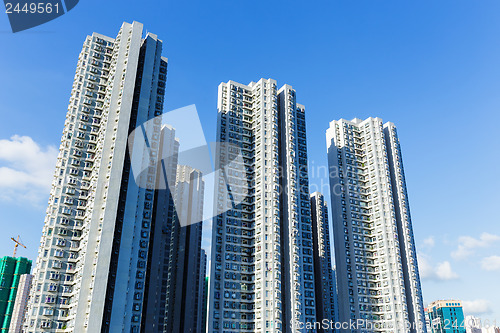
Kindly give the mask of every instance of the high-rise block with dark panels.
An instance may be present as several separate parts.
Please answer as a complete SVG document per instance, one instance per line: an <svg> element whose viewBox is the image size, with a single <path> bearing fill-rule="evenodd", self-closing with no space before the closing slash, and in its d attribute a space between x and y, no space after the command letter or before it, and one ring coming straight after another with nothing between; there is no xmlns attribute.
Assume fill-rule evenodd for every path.
<svg viewBox="0 0 500 333"><path fill-rule="evenodd" d="M147 319L149 297L159 297L159 293L149 292L148 278L153 266L158 264L151 261L155 232L152 228L153 210L155 205L156 169L161 131L161 119L149 122L162 114L167 72L167 59L162 56L162 41L152 33L145 34L142 23L123 23L115 39L97 33L87 36L79 55L56 166L35 269L27 321L27 332L128 332L153 331ZM128 144L128 136L139 126L146 126L148 149L134 151L134 156L131 160ZM142 172L137 173L133 166Z"/></svg>
<svg viewBox="0 0 500 333"><path fill-rule="evenodd" d="M298 103L296 91L288 84L278 88L274 79L261 79L246 85L231 81L219 84L217 138L220 143L216 153L216 168L219 172L215 178L214 210L217 216L213 220L212 247L211 256L208 332L308 332L307 326L316 321L315 289L313 259L313 246L307 165L305 107Z"/></svg>
<svg viewBox="0 0 500 333"><path fill-rule="evenodd" d="M326 332L330 333L335 331L335 325L337 318L337 294L334 270L333 271L332 262L330 238L330 228L328 216L328 209L323 195L318 192L311 193L311 212L313 235L314 259L314 270L316 294L316 309L317 321L322 324L318 326L318 332Z"/></svg>

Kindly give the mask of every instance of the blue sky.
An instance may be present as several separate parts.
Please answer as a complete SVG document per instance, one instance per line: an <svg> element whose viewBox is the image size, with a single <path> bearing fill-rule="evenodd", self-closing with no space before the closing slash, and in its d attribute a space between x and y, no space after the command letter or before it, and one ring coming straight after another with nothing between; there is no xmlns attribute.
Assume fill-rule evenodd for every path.
<svg viewBox="0 0 500 333"><path fill-rule="evenodd" d="M500 180L495 173L500 162L498 125L500 118L500 1L433 0L409 1L341 0L308 2L280 1L198 1L102 2L82 0L77 7L61 18L25 32L11 34L6 14L0 14L0 222L3 231L0 246L0 256L12 253L10 237L19 233L29 248L18 253L35 259L39 242L56 150L59 144L78 54L86 35L94 31L114 37L123 21L139 21L164 41L164 52L169 60L165 111L195 103L208 141L213 141L215 134L217 86L222 81L233 80L245 83L264 77L277 79L279 85L287 83L297 89L298 101L306 106L310 165L319 166L326 164L325 131L332 119L378 116L397 125L401 141L415 235L419 254L425 303L446 297L464 300L469 313L479 313L483 319L500 320L500 292L497 286L500 272L500 219L497 212ZM316 185L323 180L316 175L310 180Z"/></svg>

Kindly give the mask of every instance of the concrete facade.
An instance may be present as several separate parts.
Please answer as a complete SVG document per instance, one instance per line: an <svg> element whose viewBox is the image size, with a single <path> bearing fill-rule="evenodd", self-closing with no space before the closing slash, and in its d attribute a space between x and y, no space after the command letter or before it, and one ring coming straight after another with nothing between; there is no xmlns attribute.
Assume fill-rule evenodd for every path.
<svg viewBox="0 0 500 333"><path fill-rule="evenodd" d="M9 329L8 333L22 333L24 330L24 322L27 310L28 299L32 281L33 275L29 274L24 274L20 276L16 297Z"/></svg>
<svg viewBox="0 0 500 333"><path fill-rule="evenodd" d="M216 180L214 210L217 214L213 221L210 280L208 332L308 332L306 324L316 322L314 287L312 231L310 211L305 119L305 108L296 102L296 92L291 86L285 85L278 89L274 79L263 79L246 85L231 81L219 84L218 109L216 167L220 172ZM237 155L242 156L241 161L234 162Z"/></svg>
<svg viewBox="0 0 500 333"><path fill-rule="evenodd" d="M400 145L394 124L389 122L384 124L380 118L370 118L362 120L356 118L350 121L342 119L330 122L330 128L326 131L330 180L330 187L339 309L339 320L342 322L359 321L364 324L351 331L355 333L372 331L369 324L374 324L373 332L405 332L409 324L412 332L426 332L422 295L413 234Z"/></svg>
<svg viewBox="0 0 500 333"><path fill-rule="evenodd" d="M157 168L148 168L148 164L156 167L161 124L152 121L145 125L151 150L135 151L133 161L129 157L128 136L136 127L162 114L166 77L167 59L161 56L163 42L149 32L143 39L143 24L136 22L123 24L115 39L95 33L87 37L79 57L50 195L34 276L27 321L27 332L138 332L144 328L148 302L145 282L148 270L149 245L154 236L151 227ZM143 172L140 176L132 174L131 163L139 163Z"/></svg>

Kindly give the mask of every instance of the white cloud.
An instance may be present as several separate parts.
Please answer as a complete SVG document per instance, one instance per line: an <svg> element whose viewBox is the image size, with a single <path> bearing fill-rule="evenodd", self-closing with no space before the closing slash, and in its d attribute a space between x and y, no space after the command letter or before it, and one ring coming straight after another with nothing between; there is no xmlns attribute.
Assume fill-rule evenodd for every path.
<svg viewBox="0 0 500 333"><path fill-rule="evenodd" d="M41 199L45 198L48 195L53 177L54 168L58 152L56 148L52 146L42 147L30 137L15 135L8 139L0 139L0 201L6 201L11 202L28 200L31 204L39 204Z"/></svg>
<svg viewBox="0 0 500 333"><path fill-rule="evenodd" d="M436 267L436 275L439 280L451 280L458 279L459 276L452 269L451 265L449 261L445 261L441 263L439 263Z"/></svg>
<svg viewBox="0 0 500 333"><path fill-rule="evenodd" d="M435 238L432 236L429 237L423 240L422 245L422 247L426 249L430 249L434 247L435 245Z"/></svg>
<svg viewBox="0 0 500 333"><path fill-rule="evenodd" d="M496 271L500 270L500 256L491 256L484 258L481 263L482 270L483 269L487 271Z"/></svg>
<svg viewBox="0 0 500 333"><path fill-rule="evenodd" d="M487 314L492 312L491 305L489 301L482 299L477 299L479 300L468 301L464 301L462 302L464 313L467 315L471 314L478 315L483 314Z"/></svg>
<svg viewBox="0 0 500 333"><path fill-rule="evenodd" d="M457 250L453 251L451 254L452 257L457 260L462 260L467 258L474 254L476 248L488 248L496 242L500 241L500 236L488 233L484 233L477 239L470 236L463 236L458 239L459 244Z"/></svg>
<svg viewBox="0 0 500 333"><path fill-rule="evenodd" d="M459 278L458 274L454 272L449 261L442 262L435 265L431 263L427 256L419 253L418 258L418 262L420 274L421 278L424 279L438 281L446 281L455 280Z"/></svg>

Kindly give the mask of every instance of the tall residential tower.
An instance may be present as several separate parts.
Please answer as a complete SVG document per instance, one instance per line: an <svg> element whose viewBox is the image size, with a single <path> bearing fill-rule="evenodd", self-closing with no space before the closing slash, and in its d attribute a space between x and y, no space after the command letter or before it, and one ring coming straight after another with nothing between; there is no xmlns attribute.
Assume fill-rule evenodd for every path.
<svg viewBox="0 0 500 333"><path fill-rule="evenodd" d="M339 309L339 321L344 322L360 320L366 323L351 332L408 332L407 325L411 324L411 332L426 332L421 288L402 160L401 149L394 124L389 122L384 124L380 118L369 118L364 121L356 118L350 121L346 120L332 121L326 134L330 172L330 182Z"/></svg>
<svg viewBox="0 0 500 333"><path fill-rule="evenodd" d="M337 318L336 312L337 308L337 294L334 271L332 265L330 241L330 231L327 205L322 194L318 192L311 193L311 212L313 236L314 256L314 270L316 294L316 311L317 321L322 323L317 332L334 332Z"/></svg>
<svg viewBox="0 0 500 333"><path fill-rule="evenodd" d="M306 323L316 321L313 267L313 250L308 181L305 115L304 107L296 102L296 92L291 86L285 85L278 89L274 79L263 79L246 85L231 81L219 84L218 97L218 121L216 167L220 172L216 179L214 209L218 214L213 220L212 248L211 255L208 332L306 332ZM235 163L237 154L243 158Z"/></svg>
<svg viewBox="0 0 500 333"><path fill-rule="evenodd" d="M201 251L200 275L199 288L200 301L199 308L199 312L202 320L198 320L199 326L197 331L202 333L206 333L206 328L208 301L208 288L207 265L207 256L206 252L203 248Z"/></svg>
<svg viewBox="0 0 500 333"><path fill-rule="evenodd" d="M168 298L165 310L165 332L177 332L182 333L199 332L201 328L202 312L202 297L199 286L201 277L200 273L202 260L201 255L202 225L203 213L204 183L201 172L186 165L178 165L174 197L175 207L175 217L171 227L170 240L169 271L167 285L166 284Z"/></svg>
<svg viewBox="0 0 500 333"><path fill-rule="evenodd" d="M24 330L24 323L27 310L27 306L28 302L29 294L31 287L31 283L33 276L30 274L22 274L20 277L15 301L13 309L12 316L8 333L22 333Z"/></svg>
<svg viewBox="0 0 500 333"><path fill-rule="evenodd" d="M138 126L162 114L166 80L167 60L162 55L162 41L149 32L144 38L142 23L123 24L115 39L95 33L87 37L79 57L65 123L34 275L27 322L29 332L128 332L151 331L146 325L148 286L145 281L150 270L149 248L155 234L151 229L161 120L149 122L146 129L150 151L134 151L134 161L129 158L128 136ZM133 174L131 163L139 164L143 172L139 175Z"/></svg>

